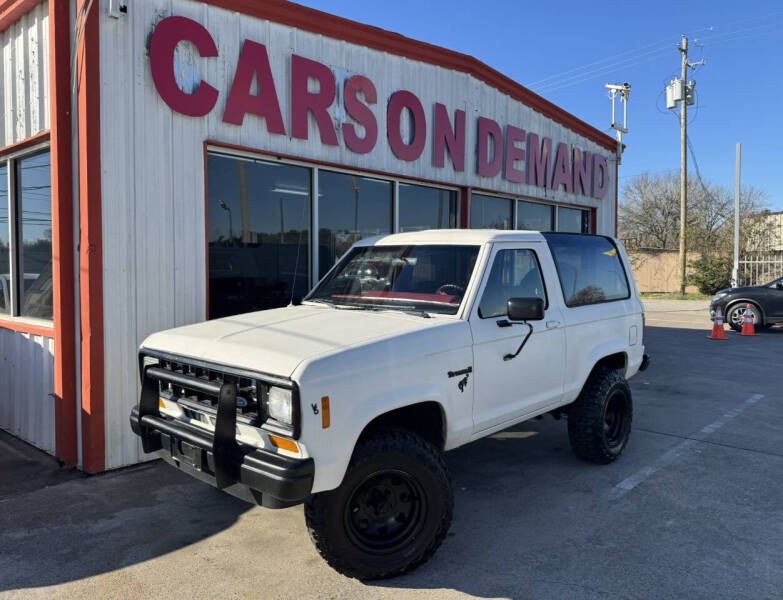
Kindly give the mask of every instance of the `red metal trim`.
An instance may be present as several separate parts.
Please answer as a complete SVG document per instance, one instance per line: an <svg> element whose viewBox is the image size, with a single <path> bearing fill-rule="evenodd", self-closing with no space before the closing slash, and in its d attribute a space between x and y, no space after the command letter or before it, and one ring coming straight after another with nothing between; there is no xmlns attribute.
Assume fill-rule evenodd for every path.
<svg viewBox="0 0 783 600"><path fill-rule="evenodd" d="M616 142L613 138L517 83L511 79L471 56L405 37L395 33L282 0L201 0L205 3L258 18L267 20L396 55L469 74L582 136L609 150L616 151Z"/></svg>
<svg viewBox="0 0 783 600"><path fill-rule="evenodd" d="M33 8L42 2L42 0L0 0L0 32L5 30Z"/></svg>
<svg viewBox="0 0 783 600"><path fill-rule="evenodd" d="M50 131L44 131L31 137L7 146L0 148L0 158L43 143L50 141Z"/></svg>
<svg viewBox="0 0 783 600"><path fill-rule="evenodd" d="M460 190L461 203L460 210L460 228L467 229L470 227L470 217L471 195L472 189L469 187L462 187Z"/></svg>
<svg viewBox="0 0 783 600"><path fill-rule="evenodd" d="M51 123L51 173L53 228L53 296L55 353L54 360L54 377L56 456L68 467L76 466L78 454L76 396L75 299L74 262L72 149L70 69L70 24L69 3L57 0L49 0L50 105Z"/></svg>
<svg viewBox="0 0 783 600"><path fill-rule="evenodd" d="M99 5L88 0L77 0L77 12L89 3L91 8L85 19L82 41L77 49L77 92L79 164L80 247L79 262L80 273L81 357L82 454L83 470L92 473L103 471L105 466L103 295L101 190L99 33Z"/></svg>
<svg viewBox="0 0 783 600"><path fill-rule="evenodd" d="M16 320L0 318L0 329L5 329L17 332L53 338L55 337L55 328L51 326L33 324L22 320Z"/></svg>
<svg viewBox="0 0 783 600"><path fill-rule="evenodd" d="M206 285L205 308L205 318L209 321L209 302L210 298L209 285L209 219L208 192L208 142L203 142L204 196L205 233L205 279Z"/></svg>

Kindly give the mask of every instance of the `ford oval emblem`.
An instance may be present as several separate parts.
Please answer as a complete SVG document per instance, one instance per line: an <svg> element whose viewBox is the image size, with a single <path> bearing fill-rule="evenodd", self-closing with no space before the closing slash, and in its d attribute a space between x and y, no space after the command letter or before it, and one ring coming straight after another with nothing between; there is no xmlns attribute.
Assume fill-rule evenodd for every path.
<svg viewBox="0 0 783 600"><path fill-rule="evenodd" d="M244 397L238 396L236 398L236 406L242 408L247 407L248 403L246 399Z"/></svg>

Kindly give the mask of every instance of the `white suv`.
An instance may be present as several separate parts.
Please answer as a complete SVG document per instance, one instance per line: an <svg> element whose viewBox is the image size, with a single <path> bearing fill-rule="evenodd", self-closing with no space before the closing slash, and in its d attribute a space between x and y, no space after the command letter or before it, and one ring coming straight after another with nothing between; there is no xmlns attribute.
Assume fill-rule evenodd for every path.
<svg viewBox="0 0 783 600"><path fill-rule="evenodd" d="M567 416L570 442L578 457L604 464L618 458L628 442L632 417L631 392L625 380L648 365L643 344L643 312L624 248L610 237L571 234L481 230L438 230L381 236L356 243L299 305L228 317L150 335L140 348L141 400L131 413L131 423L147 452L159 451L164 459L193 476L250 501L275 509L304 502L307 525L319 553L339 572L362 579L396 576L416 568L433 554L446 534L452 518L453 495L442 453L544 413Z"/></svg>

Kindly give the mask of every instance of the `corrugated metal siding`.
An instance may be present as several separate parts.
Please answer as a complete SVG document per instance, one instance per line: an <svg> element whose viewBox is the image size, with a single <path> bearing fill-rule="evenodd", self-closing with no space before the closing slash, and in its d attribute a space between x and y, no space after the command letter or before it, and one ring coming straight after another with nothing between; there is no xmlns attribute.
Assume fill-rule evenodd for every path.
<svg viewBox="0 0 783 600"><path fill-rule="evenodd" d="M138 461L139 443L127 424L128 411L138 398L136 347L151 331L203 320L205 313L205 249L203 140L210 139L332 163L558 201L600 208L599 231L614 231L614 157L604 149L468 75L245 16L188 0L152 0L134 3L124 17L115 20L105 15L106 0L101 3L101 137L103 174L105 362L106 465L109 469ZM290 93L288 87L291 52L329 64L341 84L351 74L369 75L381 96L372 108L379 125L378 144L370 154L357 155L343 147L323 146L312 124L309 141L269 135L260 119L248 114L242 127L224 124L222 118L243 39L248 38L267 46L286 128L290 132ZM475 175L476 118L480 115L492 118L503 126L507 123L608 157L612 184L603 201L487 178ZM197 74L220 91L219 103L206 118L192 118L173 113L158 95L152 81L146 44L154 23L171 14L186 16L204 25L214 37L220 52L219 58L196 59L186 43L179 46L179 73ZM385 114L389 94L399 89L411 90L423 101L428 117L428 139L432 138L432 103L443 102L450 110L463 109L468 113L466 171L455 174L447 159L447 169L433 168L428 146L421 159L411 164L395 158L386 141ZM345 118L344 110L335 104L332 114L336 123Z"/></svg>
<svg viewBox="0 0 783 600"><path fill-rule="evenodd" d="M0 328L0 427L49 453L55 453L55 428L53 371L54 367L54 342L51 338L21 333Z"/></svg>
<svg viewBox="0 0 783 600"><path fill-rule="evenodd" d="M0 82L2 86L0 90L0 148L16 143L50 128L49 95L49 49L48 2L42 2L10 27L0 33Z"/></svg>

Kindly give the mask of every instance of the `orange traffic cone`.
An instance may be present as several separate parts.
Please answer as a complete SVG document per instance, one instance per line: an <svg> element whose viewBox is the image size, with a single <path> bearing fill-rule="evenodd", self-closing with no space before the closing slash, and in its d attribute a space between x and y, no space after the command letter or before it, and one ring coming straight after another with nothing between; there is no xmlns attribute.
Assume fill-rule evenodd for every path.
<svg viewBox="0 0 783 600"><path fill-rule="evenodd" d="M713 329L711 334L707 339L722 340L726 340L728 339L725 334L723 317L722 312L720 307L717 307L716 312L714 319Z"/></svg>
<svg viewBox="0 0 783 600"><path fill-rule="evenodd" d="M751 309L751 306L748 302L744 315L744 319L743 326L741 332L741 336L756 336L755 330L753 313Z"/></svg>

